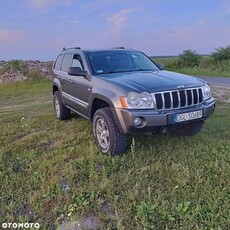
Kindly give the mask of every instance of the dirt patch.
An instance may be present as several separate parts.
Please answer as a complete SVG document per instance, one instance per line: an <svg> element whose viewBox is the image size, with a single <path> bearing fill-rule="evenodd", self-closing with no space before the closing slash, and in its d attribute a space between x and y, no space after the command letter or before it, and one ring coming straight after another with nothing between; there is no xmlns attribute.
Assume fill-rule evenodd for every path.
<svg viewBox="0 0 230 230"><path fill-rule="evenodd" d="M213 94L213 95L216 99L216 101L222 104L223 104L228 107L229 105L230 107L230 88L216 86L212 86Z"/></svg>
<svg viewBox="0 0 230 230"><path fill-rule="evenodd" d="M23 205L14 212L14 217L17 218L20 216L26 216L31 222L35 220L35 216L36 214L33 210L30 204L25 204Z"/></svg>
<svg viewBox="0 0 230 230"><path fill-rule="evenodd" d="M77 221L69 221L64 223L60 226L60 230L91 230L95 230L100 229L99 222L98 218L95 216L83 216Z"/></svg>
<svg viewBox="0 0 230 230"><path fill-rule="evenodd" d="M35 101L29 102L25 102L22 104L14 105L16 104L11 105L1 106L1 110L14 110L24 108L29 107L31 108L32 106L39 105L51 104L54 101L50 100L46 100L48 101L39 101L33 102Z"/></svg>

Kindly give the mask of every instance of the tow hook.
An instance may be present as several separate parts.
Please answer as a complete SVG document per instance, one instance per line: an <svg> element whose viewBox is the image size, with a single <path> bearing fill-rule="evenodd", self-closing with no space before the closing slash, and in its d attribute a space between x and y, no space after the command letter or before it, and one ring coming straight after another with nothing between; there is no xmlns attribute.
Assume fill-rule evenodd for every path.
<svg viewBox="0 0 230 230"><path fill-rule="evenodd" d="M162 128L161 132L164 134L168 131L167 130L166 128Z"/></svg>

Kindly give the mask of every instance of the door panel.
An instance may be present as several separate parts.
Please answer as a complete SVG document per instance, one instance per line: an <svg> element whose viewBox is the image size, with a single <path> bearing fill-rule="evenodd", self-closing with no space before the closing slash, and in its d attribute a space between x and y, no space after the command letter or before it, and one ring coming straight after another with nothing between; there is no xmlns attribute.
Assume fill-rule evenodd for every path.
<svg viewBox="0 0 230 230"><path fill-rule="evenodd" d="M89 81L80 76L72 76L73 83L72 84L71 90L71 94L74 98L76 100L76 104L74 105L74 109L78 111L85 116L88 116L88 108L89 96L91 92L91 86L89 85Z"/></svg>
<svg viewBox="0 0 230 230"><path fill-rule="evenodd" d="M65 86L64 96L67 100L69 106L81 114L87 117L88 117L88 106L89 96L91 92L91 89L90 82L81 76L70 76L67 72L65 77L66 81L64 82ZM74 54L70 62L69 66L74 67L80 67L84 71L84 67L81 56L78 54Z"/></svg>

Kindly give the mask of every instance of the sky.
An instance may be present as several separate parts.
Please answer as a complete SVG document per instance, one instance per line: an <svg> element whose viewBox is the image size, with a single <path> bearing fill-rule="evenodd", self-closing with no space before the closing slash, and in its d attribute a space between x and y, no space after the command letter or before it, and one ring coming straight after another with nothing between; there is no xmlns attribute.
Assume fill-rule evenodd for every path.
<svg viewBox="0 0 230 230"><path fill-rule="evenodd" d="M1 0L0 17L0 60L8 60L15 59L49 61L54 60L63 47L75 47L79 46L83 49L99 49L117 47L122 46L142 51L151 56L177 55L183 52L183 50L191 49L200 54L208 54L216 50L216 48L230 46L230 0L121 0Z"/></svg>

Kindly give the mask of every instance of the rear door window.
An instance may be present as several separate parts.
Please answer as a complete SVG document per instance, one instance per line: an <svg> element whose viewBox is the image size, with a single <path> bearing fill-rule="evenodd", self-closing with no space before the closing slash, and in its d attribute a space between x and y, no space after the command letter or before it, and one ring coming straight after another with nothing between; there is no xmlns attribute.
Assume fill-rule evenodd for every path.
<svg viewBox="0 0 230 230"><path fill-rule="evenodd" d="M54 67L55 70L60 70L61 68L62 61L63 57L63 55L59 55L56 60Z"/></svg>
<svg viewBox="0 0 230 230"><path fill-rule="evenodd" d="M71 53L69 54L65 54L62 62L61 71L68 72L69 66L70 68L70 63L72 58L72 54Z"/></svg>

